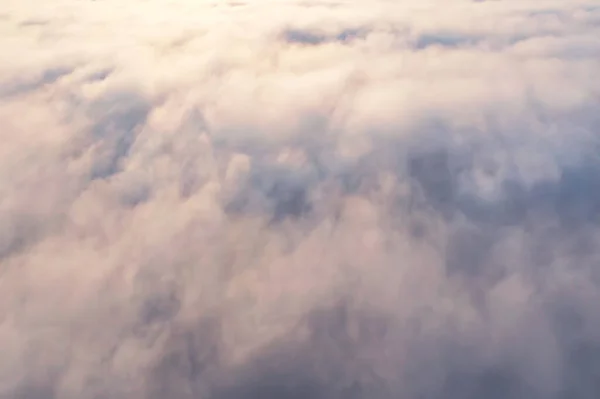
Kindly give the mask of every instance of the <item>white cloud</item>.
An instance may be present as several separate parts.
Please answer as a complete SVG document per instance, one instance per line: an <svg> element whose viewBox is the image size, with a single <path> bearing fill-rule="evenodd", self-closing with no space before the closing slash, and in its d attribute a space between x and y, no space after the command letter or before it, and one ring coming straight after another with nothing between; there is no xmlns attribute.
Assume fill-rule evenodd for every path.
<svg viewBox="0 0 600 399"><path fill-rule="evenodd" d="M600 282L597 272L600 211L598 141L600 94L600 7L593 1L409 1L229 2L178 0L115 0L38 2L7 0L0 17L0 263L0 396L10 398L169 398L324 397L477 398L481 397L590 398L598 396L597 370L600 365Z"/></svg>

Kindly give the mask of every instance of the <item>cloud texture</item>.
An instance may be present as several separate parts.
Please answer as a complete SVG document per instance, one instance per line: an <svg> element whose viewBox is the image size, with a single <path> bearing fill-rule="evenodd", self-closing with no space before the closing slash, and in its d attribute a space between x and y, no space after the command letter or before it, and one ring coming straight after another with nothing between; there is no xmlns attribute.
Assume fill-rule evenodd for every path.
<svg viewBox="0 0 600 399"><path fill-rule="evenodd" d="M0 398L29 399L303 399L360 398L379 399L597 399L600 392L600 3L590 0L275 1L113 0L3 0L0 10L0 298Z"/></svg>

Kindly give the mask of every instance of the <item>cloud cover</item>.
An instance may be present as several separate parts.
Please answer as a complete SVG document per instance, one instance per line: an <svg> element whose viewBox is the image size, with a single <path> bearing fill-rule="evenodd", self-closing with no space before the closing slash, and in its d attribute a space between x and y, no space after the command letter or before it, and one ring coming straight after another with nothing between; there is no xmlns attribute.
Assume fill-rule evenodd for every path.
<svg viewBox="0 0 600 399"><path fill-rule="evenodd" d="M0 316L0 398L208 398L213 399L396 398L459 399L498 398L597 398L600 393L600 217L600 143L600 4L590 1L286 1L117 0L36 2L32 0L5 0L0 15Z"/></svg>

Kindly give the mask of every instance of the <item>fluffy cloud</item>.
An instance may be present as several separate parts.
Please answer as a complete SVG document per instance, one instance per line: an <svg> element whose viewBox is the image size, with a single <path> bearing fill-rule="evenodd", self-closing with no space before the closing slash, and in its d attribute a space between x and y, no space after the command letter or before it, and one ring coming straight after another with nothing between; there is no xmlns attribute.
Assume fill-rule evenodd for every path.
<svg viewBox="0 0 600 399"><path fill-rule="evenodd" d="M117 0L35 2L31 0L5 0L0 17L0 348L0 397L13 398L357 398L597 398L600 393L600 228L600 141L600 7L594 0L520 1L269 1Z"/></svg>

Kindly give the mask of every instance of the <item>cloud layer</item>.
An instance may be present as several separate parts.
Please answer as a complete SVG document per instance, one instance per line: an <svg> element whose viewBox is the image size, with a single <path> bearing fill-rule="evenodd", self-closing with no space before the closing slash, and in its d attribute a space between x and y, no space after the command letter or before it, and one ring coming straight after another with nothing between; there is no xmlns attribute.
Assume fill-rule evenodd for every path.
<svg viewBox="0 0 600 399"><path fill-rule="evenodd" d="M36 2L32 0L8 0L0 13L0 298L0 398L46 399L99 398L321 399L340 398L472 399L487 398L591 399L600 396L600 142L600 6L593 0L530 1L270 1L116 0Z"/></svg>

